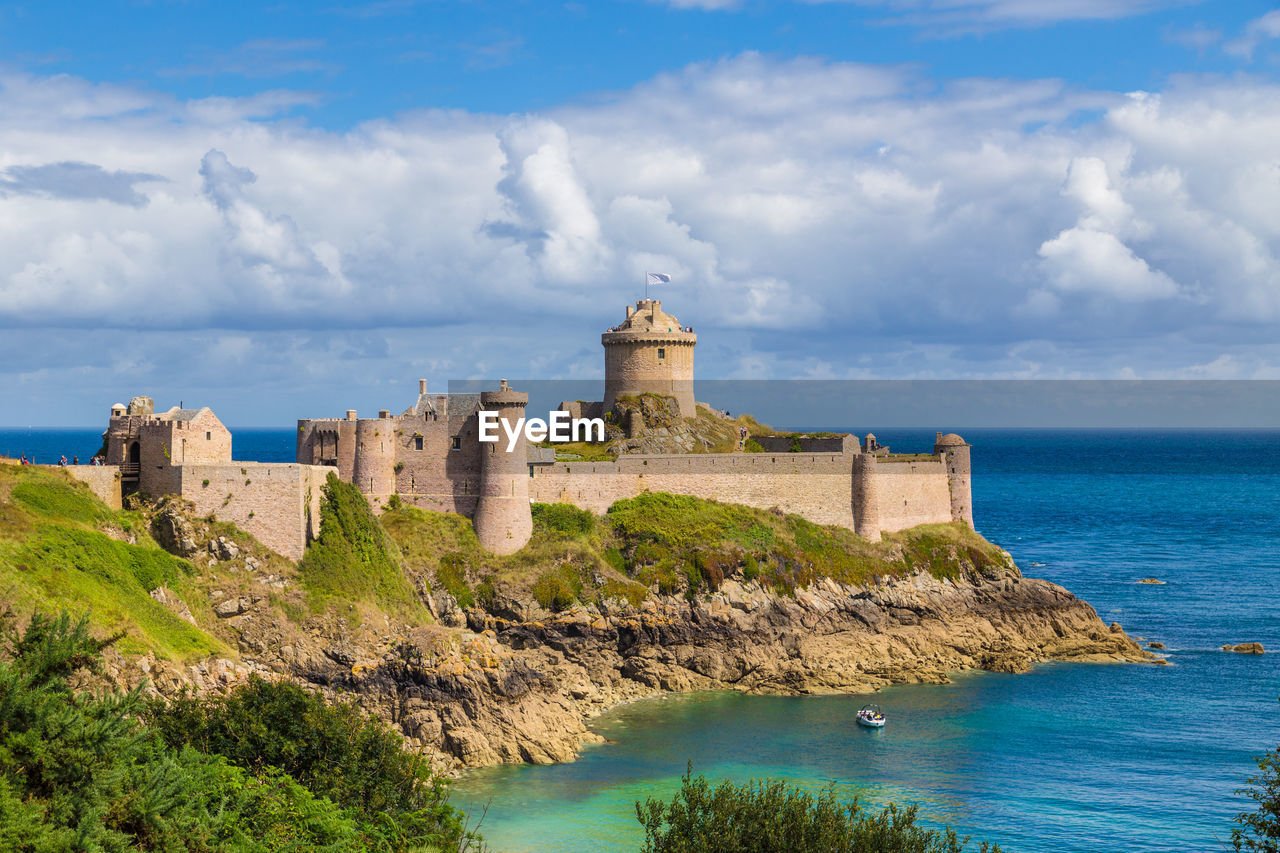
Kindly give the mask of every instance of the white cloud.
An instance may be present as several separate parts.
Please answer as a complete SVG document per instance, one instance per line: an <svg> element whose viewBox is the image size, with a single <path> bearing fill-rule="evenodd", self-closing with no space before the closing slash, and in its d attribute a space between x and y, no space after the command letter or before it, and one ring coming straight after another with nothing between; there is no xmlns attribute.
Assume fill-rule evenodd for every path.
<svg viewBox="0 0 1280 853"><path fill-rule="evenodd" d="M677 277L663 303L700 331L699 373L736 374L748 348L774 376L843 369L881 375L1054 374L1054 357L1085 374L1211 364L1228 351L1245 372L1266 361L1280 315L1280 174L1273 143L1280 135L1280 89L1256 79L1179 79L1157 94L1086 92L1051 81L928 81L912 70L804 59L784 62L750 54L671 72L606 99L515 117L426 110L330 133L269 115L296 102L288 93L239 100L180 102L147 91L26 75L0 77L0 174L31 191L0 190L0 323L13 348L0 388L30 387L42 361L96 377L105 350L50 345L72 329L116 329L114 340L156 353L118 362L122 377L208 376L165 351L177 344L227 348L222 339L255 342L237 376L244 383L368 381L370 392L419 370L516 374L534 356L547 374L599 369L598 334L641 289L641 273L659 268Z"/></svg>
<svg viewBox="0 0 1280 853"><path fill-rule="evenodd" d="M1171 297L1178 293L1178 286L1163 272L1153 269L1113 234L1086 227L1075 227L1042 244L1039 251L1052 282L1060 291L1092 293L1127 301L1138 301Z"/></svg>
<svg viewBox="0 0 1280 853"><path fill-rule="evenodd" d="M1251 61L1254 57L1255 51L1263 44L1273 39L1280 38L1280 10L1275 10L1267 13L1249 22L1241 36L1225 44L1223 49L1227 52Z"/></svg>

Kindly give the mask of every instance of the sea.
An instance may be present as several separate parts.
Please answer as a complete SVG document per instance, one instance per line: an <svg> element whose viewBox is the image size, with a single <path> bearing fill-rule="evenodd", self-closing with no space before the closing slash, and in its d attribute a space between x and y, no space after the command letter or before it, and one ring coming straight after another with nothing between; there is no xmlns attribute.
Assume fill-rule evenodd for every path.
<svg viewBox="0 0 1280 853"><path fill-rule="evenodd" d="M1119 621L1132 636L1164 643L1169 665L1047 663L1025 674L955 673L950 684L891 686L873 697L889 718L884 730L865 730L852 722L867 696L773 697L720 692L658 697L619 707L591 723L607 741L586 747L577 762L544 767L512 766L470 771L454 784L452 796L496 851L637 851L644 838L634 810L637 801L671 798L687 768L714 780L780 779L816 792L827 786L871 809L891 802L917 804L922 821L1017 851L1208 851L1228 849L1234 816L1252 804L1238 793L1262 752L1280 746L1280 430L981 430L961 432L972 443L974 512L977 530L1011 552L1024 574L1059 583L1094 606L1105 623ZM92 430L0 430L0 453L34 455L41 463L78 452L83 461L97 449L99 433ZM292 429L234 430L236 458L288 462L294 453ZM880 441L902 451L930 450L933 431L876 429ZM1262 656L1223 652L1222 644L1260 641L1268 651Z"/></svg>

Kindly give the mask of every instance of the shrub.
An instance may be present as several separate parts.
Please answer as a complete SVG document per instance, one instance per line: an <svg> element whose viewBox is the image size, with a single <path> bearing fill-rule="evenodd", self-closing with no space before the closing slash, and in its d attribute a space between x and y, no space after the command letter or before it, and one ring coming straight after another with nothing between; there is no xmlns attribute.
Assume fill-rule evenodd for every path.
<svg viewBox="0 0 1280 853"><path fill-rule="evenodd" d="M600 588L599 595L601 599L624 599L633 607L639 607L648 595L648 588L638 583L609 578Z"/></svg>
<svg viewBox="0 0 1280 853"><path fill-rule="evenodd" d="M411 827L420 835L414 843L456 843L462 834L461 814L447 805L447 793L442 780L431 776L427 763L407 750L402 739L352 701L327 705L322 698L291 683L270 683L255 677L226 696L198 699L187 695L166 703L161 699L149 703L144 714L150 726L172 748L190 747L204 753L224 756L232 763L256 773L275 768L312 792L347 810L362 823L374 824L389 816L400 824L399 833Z"/></svg>
<svg viewBox="0 0 1280 853"><path fill-rule="evenodd" d="M497 590L492 576L487 576L477 586L474 594L475 600L480 606L486 610L490 610L495 606L497 598Z"/></svg>
<svg viewBox="0 0 1280 853"><path fill-rule="evenodd" d="M595 531L595 517L590 511L581 509L573 505L556 503L558 504L535 504L531 507L534 530L555 535L562 538L581 538Z"/></svg>
<svg viewBox="0 0 1280 853"><path fill-rule="evenodd" d="M354 485L343 482L330 472L323 487L320 536L307 547L299 566L299 572L304 586L322 602L327 596L345 599L371 599L401 613L420 615L422 607L401 569L398 549L378 522L364 497Z"/></svg>
<svg viewBox="0 0 1280 853"><path fill-rule="evenodd" d="M1235 851L1247 850L1257 853L1277 853L1280 849L1280 748L1263 754L1257 760L1259 774L1246 779L1247 788L1236 791L1254 801L1258 807L1256 812L1237 814L1236 821L1240 825L1232 830L1232 844Z"/></svg>
<svg viewBox="0 0 1280 853"><path fill-rule="evenodd" d="M616 547L610 547L604 551L602 556L605 563L611 568L621 573L625 573L627 568L627 562L620 549Z"/></svg>
<svg viewBox="0 0 1280 853"><path fill-rule="evenodd" d="M960 840L952 830L930 831L916 825L917 806L902 808L892 805L879 813L865 814L856 799L849 803L839 802L830 786L815 797L777 781L753 781L741 786L725 781L714 789L704 777L693 778L690 770L683 776L680 790L669 803L653 798L635 804L637 818L646 831L643 853L683 853L695 851L759 851L773 853L963 853L969 839ZM981 844L978 849L984 853L998 853L999 848Z"/></svg>
<svg viewBox="0 0 1280 853"><path fill-rule="evenodd" d="M157 726L143 727L138 720L147 710L139 692L75 693L70 683L101 670L101 653L113 640L93 640L84 621L35 613L25 631L4 630L0 678L0 850L266 851L323 849L332 853L407 853L424 843L466 844L460 816L444 803L438 784L417 770L410 785L402 772L393 778L401 792L417 790L416 798L383 796L370 802L424 806L414 811L372 811L368 804L346 809L262 760L252 769L235 765L225 757L164 740ZM361 752L340 745L376 747L366 723L343 716L337 722L357 727L353 736L329 726L340 746L328 751L342 758L355 752L361 760L343 762L356 780L375 779L365 790L377 798L381 791L376 780L383 767L403 767L374 747ZM240 717L241 732L251 737L289 724L288 720ZM288 759L292 749L282 740L274 757ZM288 735L313 736L296 726Z"/></svg>
<svg viewBox="0 0 1280 853"><path fill-rule="evenodd" d="M473 593L466 581L467 560L465 555L459 552L449 552L440 557L436 572L437 582L457 600L459 607L468 608L475 606L475 599Z"/></svg>
<svg viewBox="0 0 1280 853"><path fill-rule="evenodd" d="M556 612L566 609L577 601L582 592L583 584L577 569L572 565L567 563L555 569L545 571L538 576L533 585L532 592L535 598L543 608Z"/></svg>

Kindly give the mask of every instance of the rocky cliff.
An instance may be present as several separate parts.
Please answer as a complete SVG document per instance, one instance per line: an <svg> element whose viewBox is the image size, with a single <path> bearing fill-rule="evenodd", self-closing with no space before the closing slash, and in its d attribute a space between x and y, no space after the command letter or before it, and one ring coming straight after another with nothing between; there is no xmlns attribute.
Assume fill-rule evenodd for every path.
<svg viewBox="0 0 1280 853"><path fill-rule="evenodd" d="M893 683L947 682L949 673L972 668L1020 673L1039 661L1153 661L1117 625L1105 626L1091 607L1052 582L1023 578L1013 565L1000 572L965 572L957 579L938 579L925 572L865 586L849 586L825 579L788 597L769 593L754 583L726 582L719 591L692 601L679 597L650 598L639 607L578 607L542 618L527 618L507 607L503 617L475 609L467 614L474 650L465 660L407 665L394 657L360 673L327 668L326 681L365 694L425 749L442 752L459 765L474 766L519 761L542 763L572 759L590 735L584 721L614 705L656 693L720 689L793 694L867 692Z"/></svg>
<svg viewBox="0 0 1280 853"><path fill-rule="evenodd" d="M350 535L380 558L361 569L333 556L362 552L328 545L328 559L292 564L228 525L189 515L180 501L165 501L142 514L106 510L81 487L48 474L23 471L0 483L0 574L14 610L96 607L91 615L103 631L127 635L108 659L107 676L121 684L163 693L224 691L252 675L308 683L332 695L351 694L400 729L441 769L509 762L569 761L592 736L586 723L611 706L661 692L722 689L767 693L867 692L892 683L947 681L948 673L975 668L1016 673L1044 660L1157 661L1115 626L1105 626L1090 606L1052 582L1023 578L1009 556L963 527L945 525L903 532L873 545L841 529L820 527L788 515L659 494L618 502L603 519L570 507L544 507L535 512L535 538L520 554L499 558L482 552L466 520L408 509L390 511Z"/></svg>

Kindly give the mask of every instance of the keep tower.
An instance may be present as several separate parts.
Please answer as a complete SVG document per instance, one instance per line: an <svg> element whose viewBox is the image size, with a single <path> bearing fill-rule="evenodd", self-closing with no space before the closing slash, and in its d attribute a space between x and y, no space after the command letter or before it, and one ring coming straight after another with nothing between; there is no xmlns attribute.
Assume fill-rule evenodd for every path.
<svg viewBox="0 0 1280 853"><path fill-rule="evenodd" d="M515 446L508 450L507 429L500 424L498 428L499 441L480 444L479 496L473 521L478 540L488 551L502 555L514 553L526 544L532 533L532 524L529 491L529 468L527 458L527 443L522 429ZM504 378L498 391L483 391L480 396L481 409L492 411L514 431L518 421L524 417L528 398L527 393L512 391Z"/></svg>
<svg viewBox="0 0 1280 853"><path fill-rule="evenodd" d="M605 412L612 408L618 397L633 396L649 393L676 398L682 417L690 418L696 415L693 387L694 349L697 339L691 327L683 327L677 318L663 311L659 300L643 299L626 308L626 317L623 323L602 334L602 342L605 352Z"/></svg>

